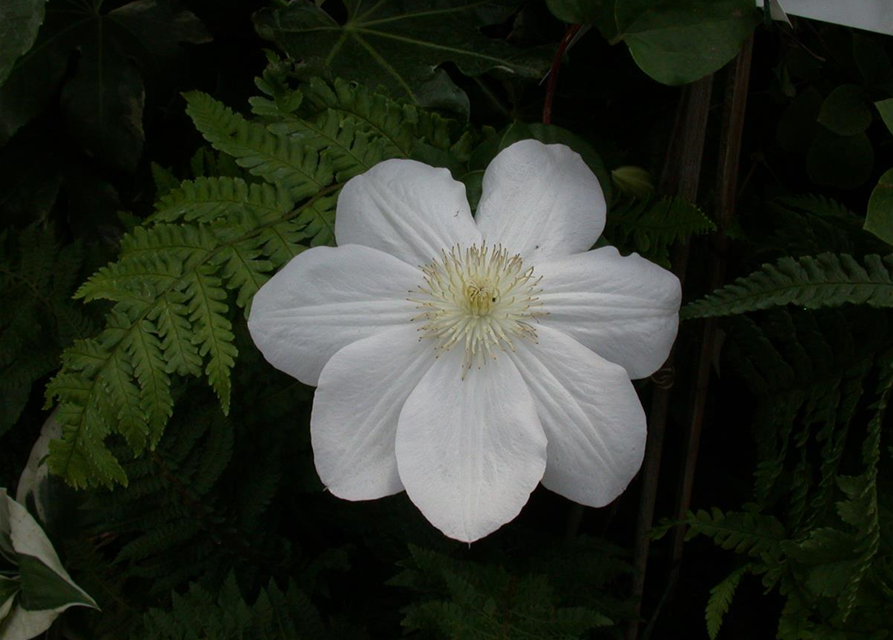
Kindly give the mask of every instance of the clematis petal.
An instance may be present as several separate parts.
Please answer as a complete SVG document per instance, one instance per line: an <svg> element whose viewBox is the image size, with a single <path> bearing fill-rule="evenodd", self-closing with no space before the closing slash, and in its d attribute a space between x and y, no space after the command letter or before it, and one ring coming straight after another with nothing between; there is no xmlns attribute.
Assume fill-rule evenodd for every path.
<svg viewBox="0 0 893 640"><path fill-rule="evenodd" d="M565 333L608 360L624 367L633 379L649 376L657 370L666 359L677 333L678 315L681 299L681 286L675 275L636 254L624 257L612 246L536 265L535 272L540 277L542 311L549 313L540 322Z"/></svg>
<svg viewBox="0 0 893 640"><path fill-rule="evenodd" d="M547 327L538 327L538 345L521 340L512 356L535 401L539 416L548 440L548 462L542 482L545 487L581 504L594 507L604 506L622 493L639 469L643 458L646 435L646 418L637 394L626 372L621 366L610 363L563 333Z"/></svg>
<svg viewBox="0 0 893 640"><path fill-rule="evenodd" d="M396 451L400 476L410 498L430 522L451 538L471 542L489 534L517 516L541 478L545 468L546 442L531 395L511 359L503 355L479 368L472 368L462 380L462 349L455 348L440 357L411 394L401 412L397 432Z"/></svg>
<svg viewBox="0 0 893 640"><path fill-rule="evenodd" d="M311 420L311 434L316 468L322 481L335 496L350 500L367 500L394 494L403 490L394 450L399 416L405 402L434 361L431 345L419 343L417 328L407 324L350 344L337 352L323 369L315 395Z"/></svg>
<svg viewBox="0 0 893 640"><path fill-rule="evenodd" d="M252 338L269 363L306 384L316 385L322 368L334 354L348 344L393 327L407 324L415 311L415 304L406 300L409 291L415 289L423 277L420 271L385 253L364 246L348 245L336 248L319 247L306 250L292 260L258 291L253 300L248 325Z"/></svg>
<svg viewBox="0 0 893 640"><path fill-rule="evenodd" d="M483 192L476 216L478 227L488 243L500 243L514 253L519 253L525 261L535 265L544 260L589 250L604 229L606 206L602 190L596 177L577 153L563 145L545 145L535 140L523 140L508 147L495 157L486 170L483 180Z"/></svg>
<svg viewBox="0 0 893 640"><path fill-rule="evenodd" d="M335 233L338 244L357 244L372 247L390 254L414 266L424 265L440 255L441 250L458 244L465 246L480 242L481 236L474 223L463 184L454 180L447 169L436 168L411 160L393 159L378 164L364 174L353 178L344 186L338 199Z"/></svg>

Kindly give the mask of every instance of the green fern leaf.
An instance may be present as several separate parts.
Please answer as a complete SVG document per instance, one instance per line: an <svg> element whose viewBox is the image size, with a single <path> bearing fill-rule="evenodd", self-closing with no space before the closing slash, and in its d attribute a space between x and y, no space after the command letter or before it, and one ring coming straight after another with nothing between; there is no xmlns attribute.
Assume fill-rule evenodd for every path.
<svg viewBox="0 0 893 640"><path fill-rule="evenodd" d="M200 376L202 367L202 359L190 337L193 332L192 324L188 318L187 296L180 291L172 290L160 296L157 304L147 319L157 323L158 332L161 337L161 345L167 373Z"/></svg>
<svg viewBox="0 0 893 640"><path fill-rule="evenodd" d="M735 593L742 577L749 571L751 565L744 565L731 573L718 584L710 590L710 597L705 611L705 615L708 634L711 640L715 640L721 627L724 616L728 611Z"/></svg>
<svg viewBox="0 0 893 640"><path fill-rule="evenodd" d="M329 162L314 151L289 138L273 134L260 124L250 122L207 95L197 92L184 94L188 104L187 112L203 136L217 149L234 157L239 165L273 184L278 184L286 188L294 200L300 200L313 196L332 182L334 173Z"/></svg>
<svg viewBox="0 0 893 640"><path fill-rule="evenodd" d="M136 323L135 331L126 339L125 347L131 356L135 374L140 386L140 406L143 412L147 416L149 429L148 438L148 446L154 449L161 436L165 425L173 413L173 401L170 390L170 378L166 369L163 347L158 337L156 329L148 318Z"/></svg>
<svg viewBox="0 0 893 640"><path fill-rule="evenodd" d="M219 398L225 415L229 410L231 388L230 383L230 370L234 364L238 351L233 343L232 325L223 314L227 311L225 291L221 287L221 279L213 275L214 269L204 265L193 272L188 282L186 291L188 300L189 319L195 327L193 343L198 346L200 356L209 356L209 361L205 371L212 387Z"/></svg>
<svg viewBox="0 0 893 640"><path fill-rule="evenodd" d="M343 182L352 177L368 170L380 161L397 156L398 152L387 139L369 132L361 123L350 117L344 117L333 109L327 109L311 120L294 119L282 124L271 125L270 129L277 134L295 137L308 147L324 152L331 161L337 182Z"/></svg>
<svg viewBox="0 0 893 640"><path fill-rule="evenodd" d="M263 254L263 250L255 248L255 241L232 245L215 257L215 263L222 266L221 274L227 282L227 287L238 291L236 303L240 307L245 308L247 313L247 304L259 289L269 278L269 274L274 268L271 260L259 259Z"/></svg>
<svg viewBox="0 0 893 640"><path fill-rule="evenodd" d="M893 307L893 256L883 257L873 255L865 256L863 265L849 255L824 253L814 257L783 258L775 264L765 264L760 270L684 307L680 315L686 319L735 315L761 309L792 304L811 309L840 306L844 304L863 304L873 307Z"/></svg>
<svg viewBox="0 0 893 640"><path fill-rule="evenodd" d="M294 221L288 221L263 228L258 236L259 245L263 247L264 254L268 256L276 270L281 267L294 257L307 248L299 243L308 237L305 231L305 225Z"/></svg>
<svg viewBox="0 0 893 640"><path fill-rule="evenodd" d="M771 556L778 553L780 544L785 538L785 528L775 517L751 512L724 512L714 507L710 512L703 510L689 513L685 521L689 528L686 539L699 535L704 535L713 539L715 544L725 549L759 558L765 555Z"/></svg>
<svg viewBox="0 0 893 640"><path fill-rule="evenodd" d="M155 207L156 210L149 222L176 222L180 221L209 223L224 219L232 219L246 212L253 214L262 223L277 219L294 208L294 200L288 190L278 185L262 184L249 184L238 178L216 177L218 178L199 178L193 181L184 181L159 200Z"/></svg>
<svg viewBox="0 0 893 640"><path fill-rule="evenodd" d="M364 128L366 132L376 135L381 141L381 151L385 157L409 157L412 153L414 141L421 138L418 130L419 112L415 107L398 103L385 95L369 91L365 86L337 79L331 85L318 78L312 78L308 84L303 86L304 102L300 113L309 121L319 117L329 110Z"/></svg>
<svg viewBox="0 0 893 640"><path fill-rule="evenodd" d="M664 198L653 202L630 200L626 206L613 209L608 217L605 233L612 243L625 249L638 252L645 257L665 267L669 267L669 250L676 242L683 241L693 235L699 235L716 229L715 225L698 207L679 198Z"/></svg>
<svg viewBox="0 0 893 640"><path fill-rule="evenodd" d="M124 436L135 455L144 449L149 433L147 417L142 408L139 388L133 383L134 373L130 362L120 350L115 350L100 375L101 380L108 394L108 400L117 420L117 429Z"/></svg>
<svg viewBox="0 0 893 640"><path fill-rule="evenodd" d="M127 477L119 462L103 442L108 433L108 426L100 411L97 401L91 402L89 398L97 396L98 379L88 382L78 375L60 374L55 377L46 392L62 400L56 413L56 419L62 426L62 438L50 442L48 466L51 472L63 476L74 488L86 488L98 483L111 487L115 482L127 486Z"/></svg>
<svg viewBox="0 0 893 640"><path fill-rule="evenodd" d="M130 542L121 548L115 559L115 563L131 562L143 560L164 551L174 545L186 542L198 535L201 530L200 524L193 520L185 520L163 524L150 530L143 535Z"/></svg>
<svg viewBox="0 0 893 640"><path fill-rule="evenodd" d="M304 231L311 239L310 246L329 245L334 245L335 241L334 232L335 208L337 201L336 195L317 198L302 209L296 221L305 225Z"/></svg>

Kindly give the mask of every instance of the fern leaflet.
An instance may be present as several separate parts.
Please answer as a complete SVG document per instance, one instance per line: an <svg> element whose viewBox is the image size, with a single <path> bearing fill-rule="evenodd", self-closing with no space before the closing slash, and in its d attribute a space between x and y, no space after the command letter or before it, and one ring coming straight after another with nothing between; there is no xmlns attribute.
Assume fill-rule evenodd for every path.
<svg viewBox="0 0 893 640"><path fill-rule="evenodd" d="M872 307L893 307L893 256L867 255L862 264L849 255L824 253L814 257L782 258L775 264L766 264L758 271L718 290L705 298L685 306L680 315L687 319L735 315L772 307L793 304L810 309L840 306L844 304L865 304Z"/></svg>

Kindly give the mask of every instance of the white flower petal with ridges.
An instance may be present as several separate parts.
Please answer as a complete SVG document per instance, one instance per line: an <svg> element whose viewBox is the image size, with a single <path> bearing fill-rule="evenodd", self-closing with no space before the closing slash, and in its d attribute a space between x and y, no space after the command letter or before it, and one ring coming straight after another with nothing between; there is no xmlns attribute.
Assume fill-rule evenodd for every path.
<svg viewBox="0 0 893 640"><path fill-rule="evenodd" d="M603 507L622 493L640 468L643 457L646 437L646 417L636 392L624 368L605 360L563 333L541 326L538 330L538 344L521 343L512 357L533 397L548 441L548 461L542 482L545 487L581 504L594 507Z"/></svg>
<svg viewBox="0 0 893 640"><path fill-rule="evenodd" d="M394 159L377 164L367 172L348 181L338 197L335 235L339 245L356 244L372 247L390 254L414 266L422 265L439 255L441 250L458 244L463 246L481 242L481 236L473 220L463 184L454 180L447 169L435 168L412 160Z"/></svg>
<svg viewBox="0 0 893 640"><path fill-rule="evenodd" d="M508 147L496 156L485 171L482 195L476 216L478 226L488 244L502 244L512 253L519 253L526 263L536 266L542 261L589 250L604 229L606 205L598 180L579 155L564 145L546 145L534 140L524 140Z"/></svg>
<svg viewBox="0 0 893 640"><path fill-rule="evenodd" d="M406 400L433 363L428 346L420 344L416 328L407 322L405 326L394 328L349 345L338 352L323 369L315 395L311 420L311 433L315 464L321 480L334 495L349 500L365 500L379 498L403 491L394 450L399 415Z"/></svg>
<svg viewBox="0 0 893 640"><path fill-rule="evenodd" d="M510 358L503 355L469 371L462 380L463 356L458 348L442 354L410 396L400 415L397 434L396 451L400 476L410 498L430 522L451 538L471 542L489 534L516 517L543 475L546 457L546 441L531 395Z"/></svg>
<svg viewBox="0 0 893 640"><path fill-rule="evenodd" d="M414 304L406 300L408 294L423 278L421 271L381 251L358 245L349 245L336 248L320 247L307 250L293 259L259 290L253 300L248 325L253 341L270 363L306 384L315 385L324 366L335 353L349 344L390 328L405 325L415 312Z"/></svg>
<svg viewBox="0 0 893 640"><path fill-rule="evenodd" d="M542 310L546 314L540 322L567 334L611 362L622 365L633 379L649 376L661 366L667 357L677 334L681 287L675 275L635 254L623 258L613 246L604 248L536 265L536 273L540 278Z"/></svg>

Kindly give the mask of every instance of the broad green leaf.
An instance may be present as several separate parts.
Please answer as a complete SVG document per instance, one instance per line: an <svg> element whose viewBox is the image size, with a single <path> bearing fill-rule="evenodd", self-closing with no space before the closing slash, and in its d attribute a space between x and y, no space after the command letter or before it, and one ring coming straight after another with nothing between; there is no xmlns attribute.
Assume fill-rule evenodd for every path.
<svg viewBox="0 0 893 640"><path fill-rule="evenodd" d="M882 100L883 101L874 102L886 126L891 133L893 133L893 98Z"/></svg>
<svg viewBox="0 0 893 640"><path fill-rule="evenodd" d="M62 103L70 129L89 153L130 171L134 171L142 153L144 134L142 120L145 93L139 72L128 60L120 56L103 56L101 47L85 46L75 75L66 85L62 95Z"/></svg>
<svg viewBox="0 0 893 640"><path fill-rule="evenodd" d="M66 30L65 25L51 10L47 14L47 19L41 30L37 41L31 49L17 60L7 79L0 88L0 145L4 145L18 130L47 107L54 95L64 75L71 50L77 41L78 28Z"/></svg>
<svg viewBox="0 0 893 640"><path fill-rule="evenodd" d="M0 583L0 623L0 636L5 640L28 640L42 634L63 611L74 606L98 608L94 599L76 585L62 565L56 552L43 530L23 506L8 496L5 488L0 490L0 534L6 534L12 543L15 564L19 573L17 581L17 598L7 608L9 587Z"/></svg>
<svg viewBox="0 0 893 640"><path fill-rule="evenodd" d="M617 39L626 42L635 61L644 72L659 82L670 85L679 85L692 82L719 69L736 55L742 43L759 22L759 14L751 0L617 0L615 10L618 33Z"/></svg>
<svg viewBox="0 0 893 640"><path fill-rule="evenodd" d="M866 104L863 90L858 85L850 84L845 84L834 89L823 102L818 115L818 122L834 133L843 136L849 136L864 132L871 123L872 116Z"/></svg>
<svg viewBox="0 0 893 640"><path fill-rule="evenodd" d="M510 76L532 78L541 77L548 66L548 55L544 52L519 49L484 35L480 27L505 21L521 3L516 0L498 0L486 2L470 0L388 0L373 3L360 0L346 0L347 17L342 25L314 2L299 0L281 8L261 10L255 17L256 28L263 38L273 41L293 58L325 65L337 76L362 82L368 86L384 85L397 96L406 97L419 104L426 104L421 87L436 79L435 71L441 63L454 62L465 75L476 76L494 69Z"/></svg>
<svg viewBox="0 0 893 640"><path fill-rule="evenodd" d="M206 42L209 37L196 17L188 11L172 11L168 3L161 0L136 0L104 14L102 2L49 3L46 18L33 47L16 61L7 81L0 89L0 145L48 106L63 81L71 53L78 50L77 70L66 83L63 98L63 106L70 130L84 141L88 139L87 152L129 170L141 153L143 88L134 61L144 71L161 76L167 74L174 55L180 53L177 42ZM4 24L0 16L0 31Z"/></svg>
<svg viewBox="0 0 893 640"><path fill-rule="evenodd" d="M870 177L874 162L874 152L872 144L865 133L845 137L836 135L828 131L821 130L813 141L807 153L807 171L810 179L817 184L845 189L855 188L863 184Z"/></svg>
<svg viewBox="0 0 893 640"><path fill-rule="evenodd" d="M27 610L34 611L48 610L59 611L72 606L78 605L92 607L96 607L95 601L87 594L73 583L69 577L60 575L39 558L19 553L18 558L21 580L20 605Z"/></svg>
<svg viewBox="0 0 893 640"><path fill-rule="evenodd" d="M211 37L200 20L188 10L172 10L170 2L155 0L135 0L109 12L104 18L107 25L119 39L120 44L128 53L143 61L143 66L150 66L160 73L169 73L164 65L170 62L183 51L180 43L202 44L211 41Z"/></svg>
<svg viewBox="0 0 893 640"><path fill-rule="evenodd" d="M46 0L6 0L0 4L0 86L2 86L12 70L15 60L30 49L36 39L38 30L44 19Z"/></svg>
<svg viewBox="0 0 893 640"><path fill-rule="evenodd" d="M882 175L878 184L872 192L869 202L866 220L863 228L889 244L893 245L893 168Z"/></svg>
<svg viewBox="0 0 893 640"><path fill-rule="evenodd" d="M584 24L595 25L606 39L613 40L617 34L617 29L614 14L616 0L547 0L547 6L553 14L562 21L572 24Z"/></svg>
<svg viewBox="0 0 893 640"><path fill-rule="evenodd" d="M5 577L0 574L0 622L1 624L11 610L20 589L19 579Z"/></svg>

